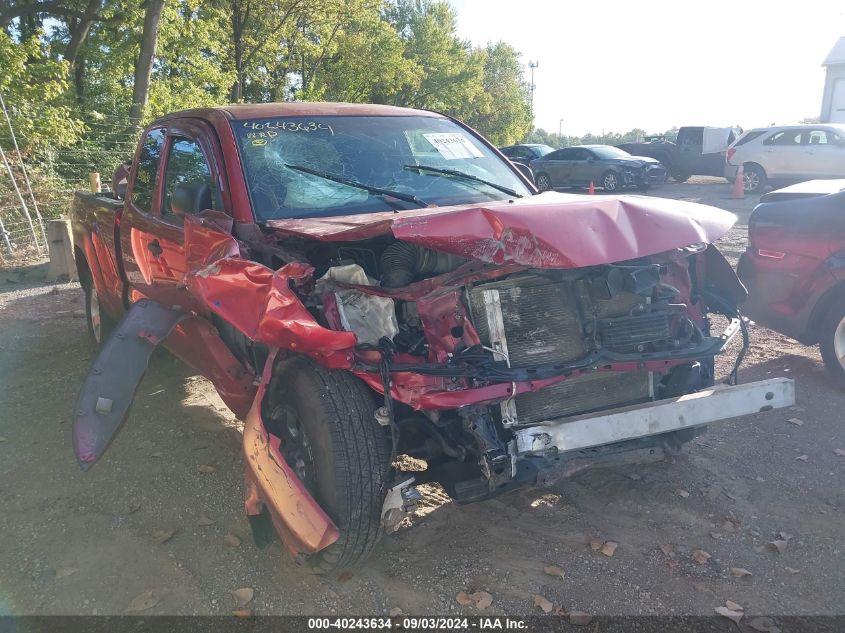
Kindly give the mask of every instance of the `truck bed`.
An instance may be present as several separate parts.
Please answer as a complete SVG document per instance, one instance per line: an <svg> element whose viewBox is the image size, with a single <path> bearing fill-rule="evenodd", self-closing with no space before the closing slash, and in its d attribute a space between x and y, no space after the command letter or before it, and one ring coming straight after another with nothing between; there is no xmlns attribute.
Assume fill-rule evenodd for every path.
<svg viewBox="0 0 845 633"><path fill-rule="evenodd" d="M114 198L110 192L102 193L95 193L88 191L75 191L70 212L74 248L78 269L80 261L85 262L85 270L79 270L81 280L87 273L100 295L100 301L110 308L109 312L116 316L123 312L122 298L124 289L120 263L120 254L116 228L116 220L124 205L124 201Z"/></svg>

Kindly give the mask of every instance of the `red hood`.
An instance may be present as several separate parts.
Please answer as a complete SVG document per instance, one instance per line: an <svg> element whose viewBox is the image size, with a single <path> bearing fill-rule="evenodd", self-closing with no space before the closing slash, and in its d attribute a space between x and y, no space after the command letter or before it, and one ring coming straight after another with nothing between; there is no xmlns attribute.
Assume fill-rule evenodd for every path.
<svg viewBox="0 0 845 633"><path fill-rule="evenodd" d="M436 250L495 264L511 263L538 268L575 268L621 261L654 254L700 242L711 243L723 235L736 221L736 216L724 210L694 203L654 197L636 196L604 196L545 193L528 198L484 204L318 218L274 220L267 224L284 234L330 242L353 241L391 234L397 238Z"/></svg>

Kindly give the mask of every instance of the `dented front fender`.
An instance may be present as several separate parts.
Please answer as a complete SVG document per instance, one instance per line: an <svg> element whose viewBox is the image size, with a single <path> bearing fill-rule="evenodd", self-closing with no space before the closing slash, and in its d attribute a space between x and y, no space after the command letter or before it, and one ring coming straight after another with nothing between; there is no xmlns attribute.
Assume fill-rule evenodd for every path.
<svg viewBox="0 0 845 633"><path fill-rule="evenodd" d="M251 516L259 516L265 506L268 510L274 526L279 533L288 549L295 554L311 554L326 548L339 538L339 530L329 517L314 499L280 453L280 438L267 433L262 414L262 404L272 373L276 354L274 350L267 362L256 397L245 421L243 439L243 448L246 465L246 477L247 495L245 503L246 513Z"/></svg>

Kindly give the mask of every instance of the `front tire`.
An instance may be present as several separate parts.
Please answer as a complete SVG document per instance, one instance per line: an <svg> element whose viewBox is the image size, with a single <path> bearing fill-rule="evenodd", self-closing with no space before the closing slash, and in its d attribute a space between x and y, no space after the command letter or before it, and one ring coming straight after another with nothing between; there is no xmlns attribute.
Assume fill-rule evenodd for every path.
<svg viewBox="0 0 845 633"><path fill-rule="evenodd" d="M548 175L544 173L539 173L536 177L536 184L539 191L547 191L552 190L552 186L551 181Z"/></svg>
<svg viewBox="0 0 845 633"><path fill-rule="evenodd" d="M820 323L820 351L825 364L830 374L840 388L845 389L845 297L840 297L834 301L825 314Z"/></svg>
<svg viewBox="0 0 845 633"><path fill-rule="evenodd" d="M622 181L622 177L614 171L606 171L601 180L603 190L610 193L621 190L623 186Z"/></svg>
<svg viewBox="0 0 845 633"><path fill-rule="evenodd" d="M348 372L327 369L305 358L294 358L281 364L271 382L268 400L267 430L282 439L282 454L314 497L336 524L340 532L338 540L327 548L308 557L306 563L314 573L323 574L355 565L370 555L383 534L381 514L390 466L390 452L387 433L375 420L375 404L368 388Z"/></svg>
<svg viewBox="0 0 845 633"><path fill-rule="evenodd" d="M680 172L671 172L672 179L679 183L683 183L687 181L691 176L691 174Z"/></svg>

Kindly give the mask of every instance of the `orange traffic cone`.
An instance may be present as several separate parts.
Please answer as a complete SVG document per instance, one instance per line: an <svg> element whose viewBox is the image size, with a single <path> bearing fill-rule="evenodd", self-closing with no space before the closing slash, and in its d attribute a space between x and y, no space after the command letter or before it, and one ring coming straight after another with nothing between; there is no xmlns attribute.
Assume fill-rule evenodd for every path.
<svg viewBox="0 0 845 633"><path fill-rule="evenodd" d="M588 190L588 194L595 194L595 189L593 180L592 182L591 180L589 186Z"/></svg>
<svg viewBox="0 0 845 633"><path fill-rule="evenodd" d="M735 199L741 199L745 197L744 190L744 168L741 164L737 171L735 179L733 185L733 193L732 197Z"/></svg>

